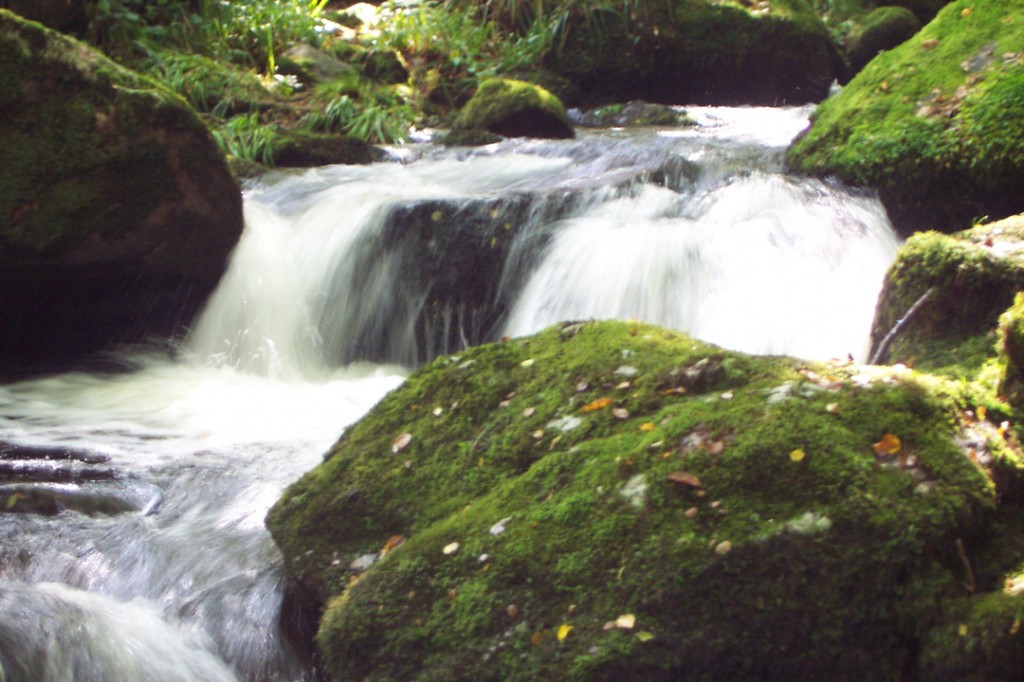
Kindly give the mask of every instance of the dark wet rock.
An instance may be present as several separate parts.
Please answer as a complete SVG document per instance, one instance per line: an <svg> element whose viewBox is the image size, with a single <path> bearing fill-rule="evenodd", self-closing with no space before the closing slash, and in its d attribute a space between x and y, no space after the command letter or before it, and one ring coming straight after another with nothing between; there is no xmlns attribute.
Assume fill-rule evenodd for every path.
<svg viewBox="0 0 1024 682"><path fill-rule="evenodd" d="M795 104L818 100L826 96L830 83L842 73L842 59L821 19L804 0L774 0L770 2L724 3L711 0L661 0L645 3L642 11L597 23L588 23L586 12L571 18L566 43L550 55L545 65L572 82L576 89L584 106L637 99L666 104Z"/></svg>
<svg viewBox="0 0 1024 682"><path fill-rule="evenodd" d="M152 335L171 336L182 329L218 281L242 228L240 192L209 132L185 102L156 83L124 69L83 44L0 9L0 139L0 278L0 365L60 364L118 343L143 341Z"/></svg>

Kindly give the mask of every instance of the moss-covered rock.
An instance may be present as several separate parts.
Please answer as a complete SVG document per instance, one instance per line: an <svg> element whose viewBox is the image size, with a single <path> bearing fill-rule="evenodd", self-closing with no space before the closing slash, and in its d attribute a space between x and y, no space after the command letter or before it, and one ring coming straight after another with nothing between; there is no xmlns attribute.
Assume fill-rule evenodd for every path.
<svg viewBox="0 0 1024 682"><path fill-rule="evenodd" d="M820 14L829 26L834 27L842 23L868 14L882 6L901 7L910 10L922 24L929 22L950 0L809 0L814 9Z"/></svg>
<svg viewBox="0 0 1024 682"><path fill-rule="evenodd" d="M484 130L507 137L532 137L561 139L574 137L573 127L562 103L556 96L540 86L523 81L499 78L489 78L481 82L475 94L460 111L452 127L457 130Z"/></svg>
<svg viewBox="0 0 1024 682"><path fill-rule="evenodd" d="M0 169L0 319L4 320L0 344L0 363L75 357L119 341L141 341L151 334L170 335L191 316L217 282L242 228L240 192L207 129L181 98L151 81L120 67L79 42L0 9Z"/></svg>
<svg viewBox="0 0 1024 682"><path fill-rule="evenodd" d="M295 76L302 82L307 84L337 80L356 73L356 68L341 61L324 51L305 43L299 43L288 48L277 60L278 71L282 74Z"/></svg>
<svg viewBox="0 0 1024 682"><path fill-rule="evenodd" d="M851 69L854 73L859 71L880 52L893 48L914 36L921 29L921 23L913 12L903 7L887 6L872 10L860 20L847 46L847 54Z"/></svg>
<svg viewBox="0 0 1024 682"><path fill-rule="evenodd" d="M824 23L804 0L774 0L754 3L722 2L714 0L661 0L645 3L642 12L623 17L578 19L568 30L564 46L552 53L548 66L578 87L584 106L637 99L666 104L793 104L819 100L827 94L830 83L842 73L842 61Z"/></svg>
<svg viewBox="0 0 1024 682"><path fill-rule="evenodd" d="M615 126L623 127L666 126L676 127L694 124L693 120L682 110L668 105L656 104L636 100L626 103L611 104L589 110L578 115L577 122L580 126L602 127Z"/></svg>
<svg viewBox="0 0 1024 682"><path fill-rule="evenodd" d="M985 594L973 599L962 601L946 618L945 622L931 630L923 645L923 679L936 680L961 680L965 682L988 682L992 680L1010 680L1024 668L1024 633L1021 626L1024 621L1024 598L1019 585L1009 584L1006 589Z"/></svg>
<svg viewBox="0 0 1024 682"><path fill-rule="evenodd" d="M1024 211L1024 25L1024 0L1010 0L1005 3L981 3L960 0L951 3L913 39L876 57L839 94L825 101L814 114L811 129L790 148L786 158L794 170L837 177L848 184L876 187L897 228L905 233L919 229L955 230L981 216L1001 217Z"/></svg>
<svg viewBox="0 0 1024 682"><path fill-rule="evenodd" d="M293 130L277 130L271 144L273 162L275 166L286 167L310 167L337 164L361 164L370 163L373 159L370 147L366 142L346 135L318 133L309 131Z"/></svg>
<svg viewBox="0 0 1024 682"><path fill-rule="evenodd" d="M1001 315L999 321L999 346L1002 362L1002 371L999 382L999 392L1018 408L1024 407L1024 293L1017 293L1012 306Z"/></svg>
<svg viewBox="0 0 1024 682"><path fill-rule="evenodd" d="M921 639L965 598L964 585L982 572L965 567L963 558L987 540L996 492L987 474L958 445L957 412L933 381L906 370L866 370L726 352L677 333L641 324L567 323L531 337L478 347L427 364L346 433L320 466L292 485L267 518L289 570L325 609L316 641L331 679L425 680L820 679L895 679L918 670ZM995 589L977 580L976 591Z"/></svg>
<svg viewBox="0 0 1024 682"><path fill-rule="evenodd" d="M914 235L902 246L885 277L872 328L872 357L879 362L904 362L929 371L971 377L996 354L995 333L999 317L1013 302L1015 293L1024 287L1024 272L1017 258L1006 255L1008 238L998 248L992 236L999 228L986 226L955 235L927 232Z"/></svg>

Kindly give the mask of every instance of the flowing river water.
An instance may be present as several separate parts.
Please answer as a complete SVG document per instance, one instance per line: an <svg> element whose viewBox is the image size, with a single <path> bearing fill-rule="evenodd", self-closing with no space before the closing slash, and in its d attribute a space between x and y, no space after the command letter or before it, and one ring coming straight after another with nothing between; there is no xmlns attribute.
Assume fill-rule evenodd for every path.
<svg viewBox="0 0 1024 682"><path fill-rule="evenodd" d="M809 109L695 108L693 128L584 131L575 141L518 140L472 150L414 144L390 150L388 160L368 166L335 166L270 177L245 192L246 229L224 278L185 341L116 351L100 370L69 373L0 385L0 525L0 681L316 680L301 614L292 612L279 556L262 520L285 486L313 467L340 433L424 360L470 343L526 334L563 319L635 318L676 328L731 349L823 359L850 356L863 361L875 299L899 241L876 199L815 180L788 178L782 171L781 152L806 123ZM460 265L416 243L398 247L394 235L407 231L401 217L425 204L435 220L450 214L503 219L508 242L494 271L470 273L488 284L487 300L472 305L457 295L431 302L434 281L407 277L410 265L430 261L441 274Z"/></svg>

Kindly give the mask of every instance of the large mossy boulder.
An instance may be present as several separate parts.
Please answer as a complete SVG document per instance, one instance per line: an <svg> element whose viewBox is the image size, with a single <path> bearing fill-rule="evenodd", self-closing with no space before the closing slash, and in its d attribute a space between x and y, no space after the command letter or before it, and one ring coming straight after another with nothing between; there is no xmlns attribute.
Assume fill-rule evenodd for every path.
<svg viewBox="0 0 1024 682"><path fill-rule="evenodd" d="M0 365L69 360L118 342L139 342L151 335L171 335L187 322L217 282L242 228L241 194L209 132L183 100L153 82L120 67L85 45L0 9L0 182Z"/></svg>
<svg viewBox="0 0 1024 682"><path fill-rule="evenodd" d="M805 0L774 0L754 3L722 2L714 0L661 0L645 3L641 11L610 17L598 12L577 19L569 28L563 45L553 52L547 66L576 85L584 106L637 99L666 104L797 104L824 99L833 80L843 74L842 60L823 22Z"/></svg>
<svg viewBox="0 0 1024 682"><path fill-rule="evenodd" d="M876 362L910 364L927 371L971 377L996 355L995 335L1000 316L1012 305L1016 293L1024 288L1024 231L1020 218L977 227L952 235L929 232L918 233L904 243L885 277L877 306L871 334L871 355Z"/></svg>
<svg viewBox="0 0 1024 682"><path fill-rule="evenodd" d="M847 44L847 54L851 71L855 73L859 71L876 56L881 52L896 47L912 37L920 30L921 24L915 14L905 7L885 6L869 12L860 19Z"/></svg>
<svg viewBox="0 0 1024 682"><path fill-rule="evenodd" d="M838 178L849 184L876 188L897 229L905 233L921 229L953 230L983 216L998 218L1024 211L1024 0L1009 0L1004 3L983 3L960 0L950 3L914 38L872 60L839 94L826 100L813 114L811 127L789 150L786 161L797 171Z"/></svg>
<svg viewBox="0 0 1024 682"><path fill-rule="evenodd" d="M460 111L454 122L453 128L455 132L483 131L506 137L528 137L562 139L575 137L574 129L562 102L553 94L539 85L519 80L500 78L489 78L482 81L473 96Z"/></svg>
<svg viewBox="0 0 1024 682"><path fill-rule="evenodd" d="M1003 565L980 565L975 554L989 542L998 493L987 471L963 452L957 408L935 380L901 369L809 364L782 357L753 357L724 351L681 334L633 322L567 323L529 337L469 349L425 365L348 431L317 467L289 488L267 518L291 574L323 610L316 642L330 679L423 680L590 680L850 679L912 679L921 668L922 641L931 641L929 665L940 669L945 629L972 598L1001 590ZM990 680L1013 680L1020 671L981 667Z"/></svg>

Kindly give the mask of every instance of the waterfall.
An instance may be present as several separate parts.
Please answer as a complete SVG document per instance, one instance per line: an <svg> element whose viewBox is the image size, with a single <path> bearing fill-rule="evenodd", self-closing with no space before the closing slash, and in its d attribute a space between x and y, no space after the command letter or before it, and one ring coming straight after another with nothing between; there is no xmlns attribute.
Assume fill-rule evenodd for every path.
<svg viewBox="0 0 1024 682"><path fill-rule="evenodd" d="M701 125L689 131L595 132L569 142L513 141L476 150L430 150L406 163L320 169L291 175L247 192L247 228L228 273L191 335L191 349L197 356L264 375L314 377L356 360L416 365L444 352L509 335L525 335L562 319L633 318L681 330L720 345L748 352L865 359L868 332L881 279L899 244L880 204L873 198L815 180L789 178L781 172L781 151L805 121L806 110L695 109Z"/></svg>
<svg viewBox="0 0 1024 682"><path fill-rule="evenodd" d="M755 173L688 196L648 185L629 196L597 206L567 220L555 230L554 241L518 297L505 330L511 337L532 333L562 319L640 319L687 332L706 341L755 354L787 354L820 359L851 356L865 361L869 329L881 279L898 245L883 211L874 200L850 195L816 181Z"/></svg>
<svg viewBox="0 0 1024 682"><path fill-rule="evenodd" d="M75 372L0 385L0 619L0 680L287 680L314 682L309 633L293 633L299 602L289 598L280 555L262 524L267 511L288 484L316 465L341 432L402 381L411 367L471 344L527 333L564 318L635 318L679 329L729 348L819 358L863 354L875 298L898 241L874 198L815 180L791 178L782 171L782 150L806 122L808 109L697 109L695 128L585 131L570 141L512 140L476 149L445 149L423 143L393 150L391 161L362 167L338 166L275 174L245 190L246 228L225 275L180 349L121 350L102 372Z"/></svg>

